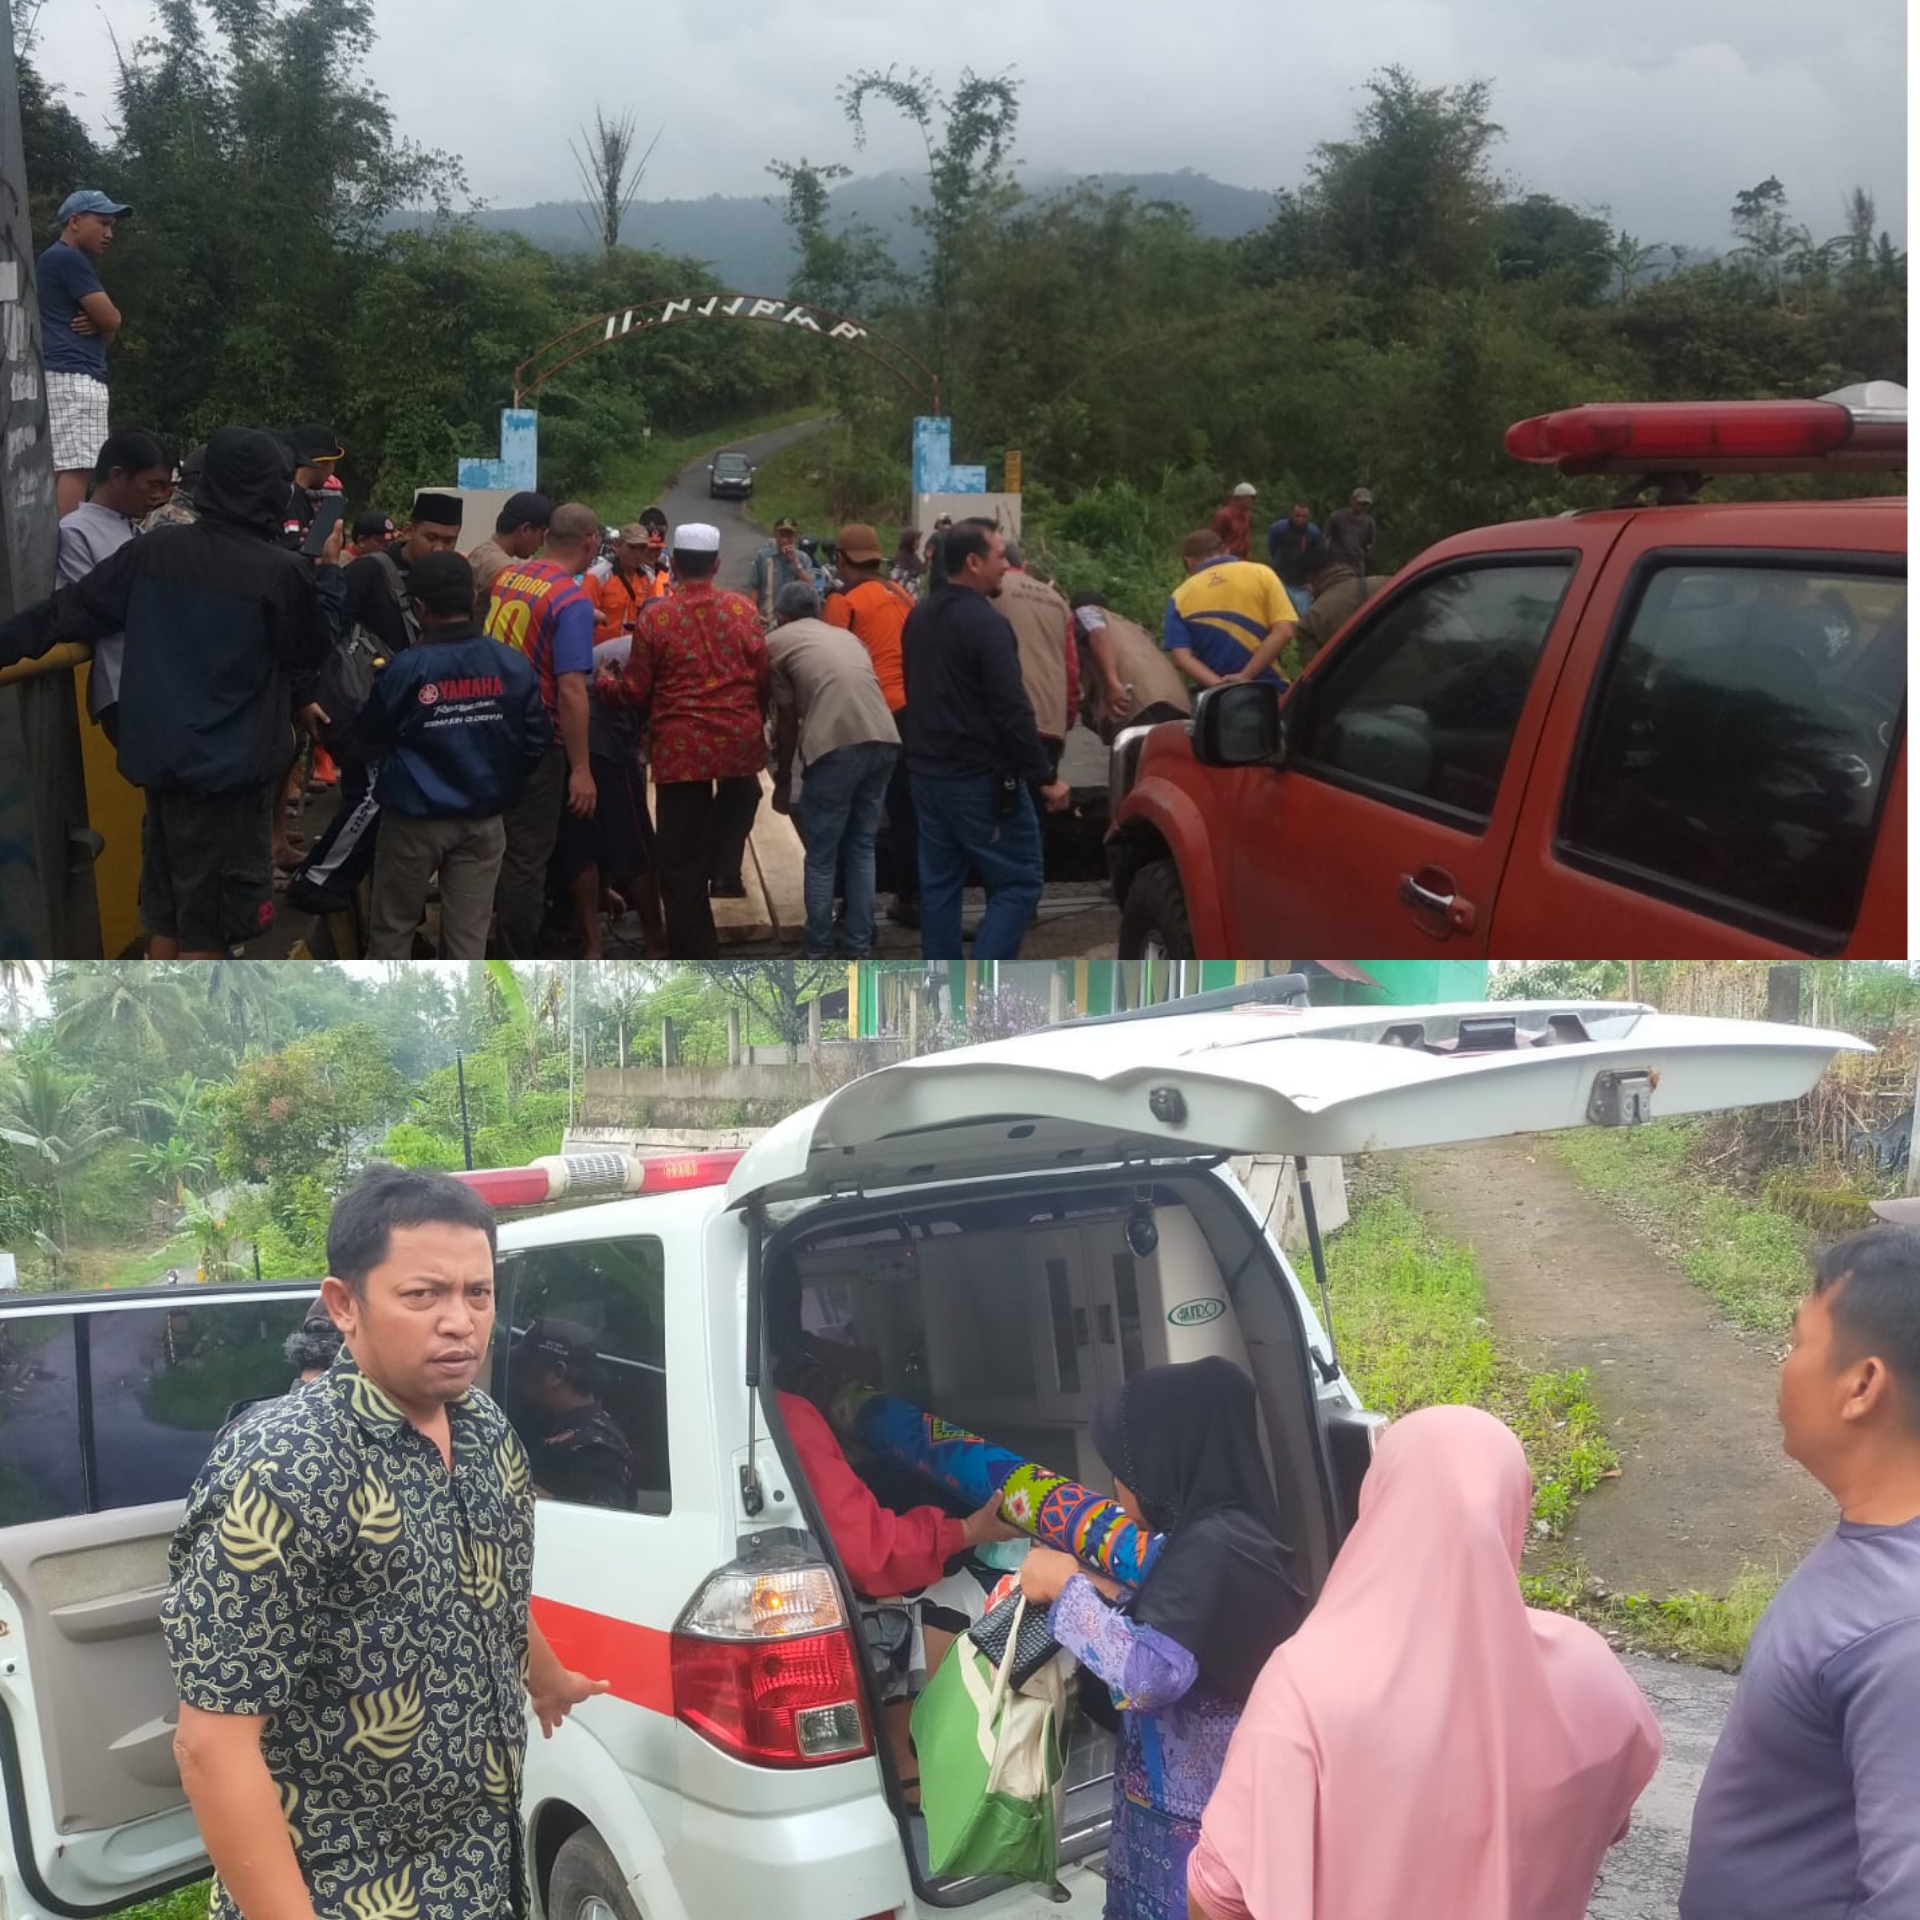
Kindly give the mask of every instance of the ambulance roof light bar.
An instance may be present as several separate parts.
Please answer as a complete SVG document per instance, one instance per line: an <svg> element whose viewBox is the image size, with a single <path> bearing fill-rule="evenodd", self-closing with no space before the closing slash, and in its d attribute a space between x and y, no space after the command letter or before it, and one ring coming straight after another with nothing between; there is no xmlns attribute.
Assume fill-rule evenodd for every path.
<svg viewBox="0 0 1920 1920"><path fill-rule="evenodd" d="M723 1186L742 1157L741 1151L693 1152L642 1157L622 1150L608 1149L542 1157L523 1167L473 1170L454 1174L497 1208L535 1207L566 1198L609 1198Z"/></svg>
<svg viewBox="0 0 1920 1920"><path fill-rule="evenodd" d="M1564 409L1517 422L1504 435L1505 450L1517 460L1556 467L1565 474L1632 474L1904 470L1907 463L1907 421L1904 389L1879 381L1814 400L1607 403Z"/></svg>

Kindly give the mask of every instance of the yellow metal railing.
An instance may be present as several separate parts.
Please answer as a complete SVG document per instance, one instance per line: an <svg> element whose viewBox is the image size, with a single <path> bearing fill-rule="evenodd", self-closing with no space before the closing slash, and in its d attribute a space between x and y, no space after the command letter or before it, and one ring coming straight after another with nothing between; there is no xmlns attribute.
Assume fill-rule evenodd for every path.
<svg viewBox="0 0 1920 1920"><path fill-rule="evenodd" d="M0 686L10 685L35 677L89 663L92 658L92 646L84 642L68 642L56 647L39 658L21 660L0 668Z"/></svg>

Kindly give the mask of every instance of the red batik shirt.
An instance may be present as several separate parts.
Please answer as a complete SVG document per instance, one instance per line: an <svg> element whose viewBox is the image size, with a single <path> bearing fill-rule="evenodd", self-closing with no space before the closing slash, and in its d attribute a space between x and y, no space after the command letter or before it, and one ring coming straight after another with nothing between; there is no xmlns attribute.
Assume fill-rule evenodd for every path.
<svg viewBox="0 0 1920 1920"><path fill-rule="evenodd" d="M636 613L631 653L621 677L600 687L601 697L614 707L645 710L651 719L651 776L656 784L756 775L768 764L763 713L769 687L769 656L757 611L749 598L702 581L687 581L669 598L651 601Z"/></svg>

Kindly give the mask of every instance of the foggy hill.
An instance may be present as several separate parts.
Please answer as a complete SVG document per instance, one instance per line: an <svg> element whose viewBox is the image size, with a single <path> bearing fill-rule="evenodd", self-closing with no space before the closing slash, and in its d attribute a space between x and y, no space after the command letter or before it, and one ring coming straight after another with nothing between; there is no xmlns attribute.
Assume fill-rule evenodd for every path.
<svg viewBox="0 0 1920 1920"><path fill-rule="evenodd" d="M786 288L795 256L790 237L771 195L636 202L623 225L622 240L632 247L709 262L720 279L743 291L778 293ZM1225 238L1256 230L1272 218L1273 196L1184 170L1174 173L1085 175L1089 183L1108 191L1132 190L1144 201L1167 201L1190 211L1201 234ZM844 182L831 195L835 228L861 223L877 230L900 266L918 267L925 245L910 216L913 205L925 197L925 181L901 172ZM584 203L560 200L521 208L488 208L472 216L483 229L517 232L540 247L559 253L586 251L597 245L582 218ZM1062 170L1022 173L1021 185L1037 199L1076 185L1077 177Z"/></svg>

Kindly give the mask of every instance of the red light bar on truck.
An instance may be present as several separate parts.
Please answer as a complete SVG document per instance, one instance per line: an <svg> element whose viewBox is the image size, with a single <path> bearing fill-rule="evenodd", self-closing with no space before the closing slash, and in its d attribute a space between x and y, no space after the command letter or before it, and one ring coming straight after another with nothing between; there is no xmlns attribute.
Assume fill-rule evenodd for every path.
<svg viewBox="0 0 1920 1920"><path fill-rule="evenodd" d="M523 1167L473 1170L454 1174L497 1208L533 1207L564 1198L607 1197L668 1192L723 1185L743 1155L738 1150L641 1157L617 1149L543 1157Z"/></svg>
<svg viewBox="0 0 1920 1920"><path fill-rule="evenodd" d="M1565 473L1749 472L1814 470L1904 470L1907 461L1905 409L1855 409L1835 399L1811 400L1597 404L1565 409L1518 422L1503 436L1507 453L1524 462L1555 466Z"/></svg>

